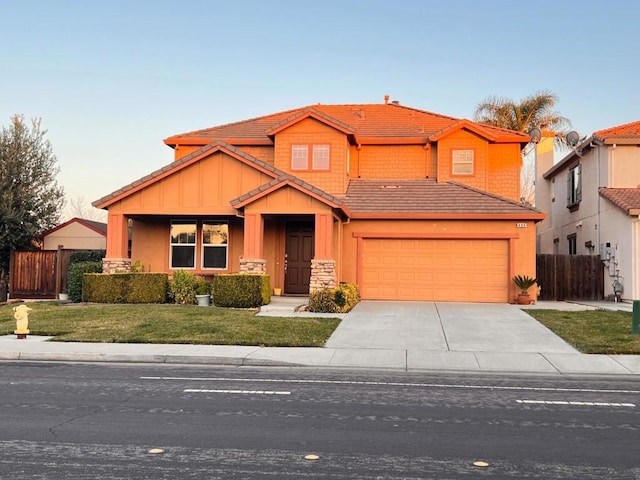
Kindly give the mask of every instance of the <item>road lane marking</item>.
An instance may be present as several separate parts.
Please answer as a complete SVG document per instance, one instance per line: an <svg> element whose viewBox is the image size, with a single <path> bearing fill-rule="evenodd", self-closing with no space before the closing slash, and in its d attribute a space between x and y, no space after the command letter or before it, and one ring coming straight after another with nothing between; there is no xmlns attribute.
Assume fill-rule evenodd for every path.
<svg viewBox="0 0 640 480"><path fill-rule="evenodd" d="M609 407L636 407L636 405L632 403L601 402L575 401L560 401L538 400L516 400L517 403L522 404L531 404L554 405L586 406Z"/></svg>
<svg viewBox="0 0 640 480"><path fill-rule="evenodd" d="M186 389L182 392L187 393L213 393L236 394L244 394L267 395L289 395L292 393L289 391L276 391L254 390L238 390L216 389Z"/></svg>
<svg viewBox="0 0 640 480"><path fill-rule="evenodd" d="M520 391L558 392L575 393L609 393L632 394L640 394L640 390L608 389L591 389L569 388L516 386L482 385L448 384L426 383L384 382L365 381L333 380L293 379L247 378L215 377L181 377L159 376L140 376L140 380L173 381L214 382L272 383L289 384L312 384L335 385L374 386L433 388L468 389L487 390Z"/></svg>

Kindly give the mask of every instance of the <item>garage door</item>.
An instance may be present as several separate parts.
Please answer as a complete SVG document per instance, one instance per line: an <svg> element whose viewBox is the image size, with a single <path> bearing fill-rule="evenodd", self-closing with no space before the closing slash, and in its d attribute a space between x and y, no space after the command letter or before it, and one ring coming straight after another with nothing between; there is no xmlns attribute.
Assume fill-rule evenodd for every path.
<svg viewBox="0 0 640 480"><path fill-rule="evenodd" d="M485 302L508 302L509 274L508 240L414 239L364 239L361 278L361 295L363 299L452 301Z"/></svg>

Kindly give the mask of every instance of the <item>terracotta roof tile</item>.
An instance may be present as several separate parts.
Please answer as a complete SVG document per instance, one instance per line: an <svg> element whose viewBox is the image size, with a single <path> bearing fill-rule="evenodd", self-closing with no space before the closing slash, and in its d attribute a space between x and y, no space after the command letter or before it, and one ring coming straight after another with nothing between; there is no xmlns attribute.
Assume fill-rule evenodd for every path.
<svg viewBox="0 0 640 480"><path fill-rule="evenodd" d="M237 156L241 157L254 164L266 171L270 172L275 178L286 173L237 148L223 142L218 141L208 144L178 160L174 161L147 175L91 203L94 207L103 208L97 206L102 205L111 200L172 170L176 170L193 159L211 150L222 149L228 150Z"/></svg>
<svg viewBox="0 0 640 480"><path fill-rule="evenodd" d="M311 111L340 125L345 129L353 131L358 138L365 141L373 139L398 138L422 139L426 142L428 138L457 124L461 119L390 103L388 104L377 104L313 105L219 126L175 135L165 139L165 143L172 145L180 143L208 143L219 140L240 145L244 143L254 143L273 144L267 133L302 113ZM527 143L530 138L526 135L466 120L491 137L499 141L513 141L516 137L523 143Z"/></svg>
<svg viewBox="0 0 640 480"><path fill-rule="evenodd" d="M445 214L540 214L539 210L454 182L439 183L431 179L409 180L393 180L351 180L344 201L352 213Z"/></svg>
<svg viewBox="0 0 640 480"><path fill-rule="evenodd" d="M608 200L621 209L628 215L636 215L640 213L640 188L613 188L599 187L599 195Z"/></svg>
<svg viewBox="0 0 640 480"><path fill-rule="evenodd" d="M637 121L601 130L595 132L593 136L599 138L603 139L614 138L629 138L640 139L640 121Z"/></svg>

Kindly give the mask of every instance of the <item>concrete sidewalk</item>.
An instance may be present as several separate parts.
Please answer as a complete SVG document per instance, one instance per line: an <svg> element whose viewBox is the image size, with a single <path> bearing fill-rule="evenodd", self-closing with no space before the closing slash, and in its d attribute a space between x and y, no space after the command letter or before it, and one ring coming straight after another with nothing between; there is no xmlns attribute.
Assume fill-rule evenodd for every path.
<svg viewBox="0 0 640 480"><path fill-rule="evenodd" d="M586 355L579 352L513 305L418 302L361 302L344 320L323 348L306 348L241 346L121 344L51 342L49 337L30 336L25 340L18 340L15 335L0 336L0 360L64 361L83 362L119 362L256 366L298 366L328 368L383 369L406 371L452 371L472 373L518 373L564 375L640 375L640 355ZM571 309L600 308L570 305ZM563 305L554 304L546 308L558 308ZM541 301L535 308L545 308Z"/></svg>

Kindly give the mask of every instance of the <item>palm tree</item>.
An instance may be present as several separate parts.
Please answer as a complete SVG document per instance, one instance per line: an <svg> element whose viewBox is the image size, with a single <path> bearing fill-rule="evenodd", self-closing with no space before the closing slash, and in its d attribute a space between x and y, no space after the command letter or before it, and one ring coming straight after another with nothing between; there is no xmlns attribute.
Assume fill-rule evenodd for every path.
<svg viewBox="0 0 640 480"><path fill-rule="evenodd" d="M529 134L533 128L547 129L554 132L557 146L566 145L566 136L571 126L570 120L552 109L558 101L557 95L544 91L540 91L517 102L507 98L497 97L489 97L478 105L474 113L474 118L476 122Z"/></svg>
<svg viewBox="0 0 640 480"><path fill-rule="evenodd" d="M557 96L549 92L540 91L517 102L507 98L489 97L477 106L474 115L474 121L496 127L508 129L528 134L535 128L546 129L554 132L554 142L556 147L568 147L567 137L571 124L570 120L552 109L558 101ZM523 152L524 162L523 169L521 173L521 202L530 205L535 205L535 163L531 156L533 148Z"/></svg>

